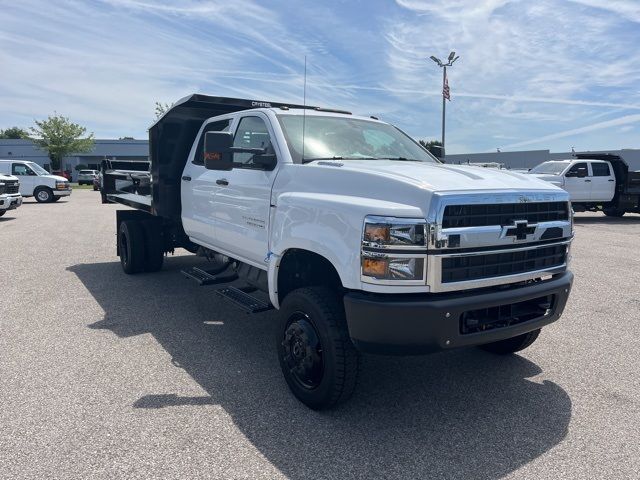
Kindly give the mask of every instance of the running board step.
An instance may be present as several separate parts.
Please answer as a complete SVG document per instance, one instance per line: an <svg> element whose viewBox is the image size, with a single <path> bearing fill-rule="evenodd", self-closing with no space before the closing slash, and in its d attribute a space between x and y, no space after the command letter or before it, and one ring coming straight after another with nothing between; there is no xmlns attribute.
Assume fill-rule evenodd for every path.
<svg viewBox="0 0 640 480"><path fill-rule="evenodd" d="M249 313L256 313L272 309L274 307L270 304L245 292L238 288L231 286L216 289L217 294L229 300Z"/></svg>
<svg viewBox="0 0 640 480"><path fill-rule="evenodd" d="M182 270L182 272L185 276L194 280L201 286L232 282L237 279L237 275L235 273L223 274L223 272L215 271L207 271L197 267L193 267L187 270Z"/></svg>

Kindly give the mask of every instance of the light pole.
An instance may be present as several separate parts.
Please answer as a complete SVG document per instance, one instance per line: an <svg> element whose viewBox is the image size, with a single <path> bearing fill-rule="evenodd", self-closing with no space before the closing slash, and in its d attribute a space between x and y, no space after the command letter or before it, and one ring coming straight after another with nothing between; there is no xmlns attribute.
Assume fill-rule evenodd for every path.
<svg viewBox="0 0 640 480"><path fill-rule="evenodd" d="M448 84L446 74L447 67L453 66L453 63L460 57L455 55L455 51L451 51L448 57L447 63L443 63L440 59L434 56L431 56L430 59L434 61L438 66L443 68L442 103L442 146L443 152L445 149L445 123L446 99L449 95L448 90L445 96L445 84Z"/></svg>

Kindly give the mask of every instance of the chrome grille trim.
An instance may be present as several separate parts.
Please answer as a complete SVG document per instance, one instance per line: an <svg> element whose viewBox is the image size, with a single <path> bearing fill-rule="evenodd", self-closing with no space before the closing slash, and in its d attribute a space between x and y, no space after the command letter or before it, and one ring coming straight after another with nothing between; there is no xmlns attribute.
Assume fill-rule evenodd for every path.
<svg viewBox="0 0 640 480"><path fill-rule="evenodd" d="M434 194L428 217L429 227L428 250L437 251L428 254L427 283L430 292L445 292L510 284L539 278L566 270L569 256L568 250L573 237L571 213L568 194L563 191L553 192L505 193L458 194ZM566 246L567 250L562 264L540 269L499 276L490 276L469 280L443 282L443 259L500 254L552 247L559 245ZM526 211L542 211L549 210L551 206L557 207L560 202L566 204L568 218L561 220L553 220L528 223L529 233L522 239L505 235L505 228L510 228L510 225L499 224L443 228L443 217L448 206L481 205L489 204L501 206L519 203L548 203L553 205L523 209L524 214L521 219L527 221ZM499 211L500 207L478 208L477 211ZM521 217L509 214L509 220L520 221ZM509 210L512 206L507 206L504 210ZM500 215L495 216L504 221ZM535 241L537 245L529 245ZM475 247L481 251L475 252Z"/></svg>

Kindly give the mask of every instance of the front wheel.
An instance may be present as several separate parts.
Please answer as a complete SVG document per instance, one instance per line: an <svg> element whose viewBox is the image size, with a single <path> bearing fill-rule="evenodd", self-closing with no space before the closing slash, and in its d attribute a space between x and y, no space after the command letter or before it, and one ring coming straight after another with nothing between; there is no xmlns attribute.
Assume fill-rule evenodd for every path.
<svg viewBox="0 0 640 480"><path fill-rule="evenodd" d="M34 195L38 203L48 203L52 202L54 197L53 193L51 189L47 187L40 187L35 190Z"/></svg>
<svg viewBox="0 0 640 480"><path fill-rule="evenodd" d="M515 337L479 346L482 349L492 353L504 355L514 353L522 350L530 346L539 336L541 329L538 329Z"/></svg>
<svg viewBox="0 0 640 480"><path fill-rule="evenodd" d="M59 196L55 196L52 198L52 202L56 202L60 200L63 197Z"/></svg>
<svg viewBox="0 0 640 480"><path fill-rule="evenodd" d="M286 381L292 392L301 402L313 409L319 410L333 407L349 399L355 390L360 367L360 357L349 337L343 306L339 295L325 287L298 288L284 299L280 313L280 321L277 333L277 349L281 368Z"/></svg>

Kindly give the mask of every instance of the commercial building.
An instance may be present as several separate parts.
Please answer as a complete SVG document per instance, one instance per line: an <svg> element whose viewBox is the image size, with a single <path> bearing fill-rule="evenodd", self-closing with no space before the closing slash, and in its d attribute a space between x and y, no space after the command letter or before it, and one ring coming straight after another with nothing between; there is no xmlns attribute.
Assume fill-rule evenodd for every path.
<svg viewBox="0 0 640 480"><path fill-rule="evenodd" d="M95 141L94 149L88 153L70 155L63 160L63 170L72 171L74 180L77 174L75 167L83 164L92 169L97 169L102 159L137 160L148 159L149 149L148 140L123 139L119 140L100 139ZM447 155L445 159L448 164L495 164L510 169L529 169L545 161L571 158L573 152L566 152L552 153L548 150L532 150L528 151L493 152L481 153L455 154ZM16 140L0 139L0 159L16 159L33 161L50 171L50 161L45 151L39 149L29 140ZM623 149L617 150L600 151L597 153L610 153L622 156L627 162L632 170L640 170L640 149Z"/></svg>
<svg viewBox="0 0 640 480"><path fill-rule="evenodd" d="M445 161L450 164L465 164L469 163L480 164L487 164L494 163L509 169L528 169L546 161L572 158L573 152L564 152L552 153L548 150L532 150L530 151L520 151L498 152L476 153L446 155ZM586 152L574 152L577 153L609 153L621 156L629 165L631 171L640 170L640 149L622 149L620 150L594 151Z"/></svg>

